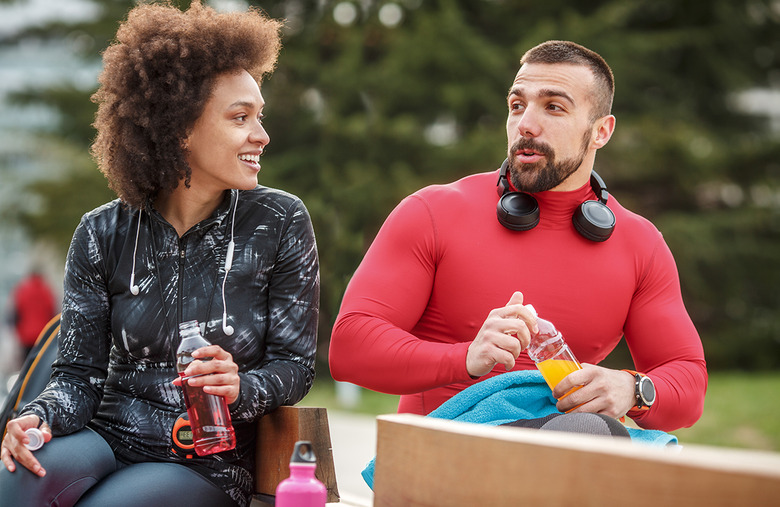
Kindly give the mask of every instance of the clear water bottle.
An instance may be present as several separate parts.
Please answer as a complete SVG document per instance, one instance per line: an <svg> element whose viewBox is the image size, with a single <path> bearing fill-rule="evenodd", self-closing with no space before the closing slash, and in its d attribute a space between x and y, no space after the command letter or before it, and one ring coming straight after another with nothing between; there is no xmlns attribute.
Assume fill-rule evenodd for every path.
<svg viewBox="0 0 780 507"><path fill-rule="evenodd" d="M208 455L233 449L236 443L235 434L225 397L206 393L201 386L190 386L188 382L189 377L184 377L184 371L194 359L191 352L211 344L202 336L197 320L180 323L179 327L181 340L177 352L177 370L180 376L187 412L191 426L195 452L200 456Z"/></svg>
<svg viewBox="0 0 780 507"><path fill-rule="evenodd" d="M582 367L575 357L561 334L551 322L539 317L534 307L530 304L525 307L530 310L537 319L539 332L531 335L531 339L527 351L552 390L565 376L574 371L582 369ZM565 394L567 394L579 388L574 388Z"/></svg>
<svg viewBox="0 0 780 507"><path fill-rule="evenodd" d="M290 477L280 482L276 490L275 503L276 507L325 507L327 499L327 488L315 477L316 467L316 458L310 441L297 441L290 462Z"/></svg>

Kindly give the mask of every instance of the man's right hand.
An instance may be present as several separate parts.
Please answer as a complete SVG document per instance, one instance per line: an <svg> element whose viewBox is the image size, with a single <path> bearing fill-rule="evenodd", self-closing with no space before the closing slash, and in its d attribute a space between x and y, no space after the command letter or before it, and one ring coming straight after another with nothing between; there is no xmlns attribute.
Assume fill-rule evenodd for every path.
<svg viewBox="0 0 780 507"><path fill-rule="evenodd" d="M7 429L5 437L0 448L0 458L9 472L13 472L17 469L14 460L35 474L41 477L45 476L46 472L30 450L24 446L29 440L25 433L26 429L38 427L40 420L36 415L26 415L8 421L6 428ZM50 429L45 422L39 427L44 436L44 442L49 442L52 437Z"/></svg>
<svg viewBox="0 0 780 507"><path fill-rule="evenodd" d="M477 377L487 374L498 364L503 364L508 372L514 367L515 361L523 350L528 346L532 332L538 332L536 320L532 313L523 306L523 293L515 292L506 306L492 310L489 314L477 335L469 346L466 361L467 372L473 377Z"/></svg>

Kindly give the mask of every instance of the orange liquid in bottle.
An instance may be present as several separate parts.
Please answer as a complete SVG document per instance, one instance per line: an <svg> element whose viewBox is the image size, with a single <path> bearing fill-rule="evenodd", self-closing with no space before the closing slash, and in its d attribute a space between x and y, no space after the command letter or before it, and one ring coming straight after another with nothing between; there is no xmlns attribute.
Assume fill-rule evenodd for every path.
<svg viewBox="0 0 780 507"><path fill-rule="evenodd" d="M557 384L566 376L570 373L577 370L582 369L581 365L576 361L557 359L548 359L537 364L538 369L542 374L551 389L554 389ZM579 388L578 386L569 391L564 396Z"/></svg>

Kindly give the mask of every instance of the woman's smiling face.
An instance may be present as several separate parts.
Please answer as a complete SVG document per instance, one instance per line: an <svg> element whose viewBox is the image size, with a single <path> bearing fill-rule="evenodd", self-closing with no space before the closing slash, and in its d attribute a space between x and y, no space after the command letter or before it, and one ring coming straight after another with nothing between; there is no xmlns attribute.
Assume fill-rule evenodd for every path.
<svg viewBox="0 0 780 507"><path fill-rule="evenodd" d="M206 103L202 114L196 121L184 143L187 150L187 161L192 171L190 186L200 191L219 192L229 189L249 190L257 186L257 175L260 169L259 159L270 139L262 124L264 101L258 84L247 71L243 70L222 74L216 78L212 94Z"/></svg>

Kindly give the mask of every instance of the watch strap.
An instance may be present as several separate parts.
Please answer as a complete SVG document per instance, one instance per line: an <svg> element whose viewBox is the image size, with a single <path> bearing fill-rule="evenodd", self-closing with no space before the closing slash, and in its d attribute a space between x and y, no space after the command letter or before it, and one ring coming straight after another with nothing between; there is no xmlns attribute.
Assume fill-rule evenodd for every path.
<svg viewBox="0 0 780 507"><path fill-rule="evenodd" d="M650 409L650 405L644 403L644 401L640 391L640 383L643 377L648 377L640 372L628 369L621 370L630 373L635 379L635 385L634 389L635 403L629 412L642 412L646 411Z"/></svg>

